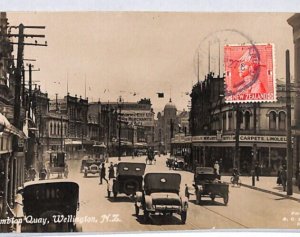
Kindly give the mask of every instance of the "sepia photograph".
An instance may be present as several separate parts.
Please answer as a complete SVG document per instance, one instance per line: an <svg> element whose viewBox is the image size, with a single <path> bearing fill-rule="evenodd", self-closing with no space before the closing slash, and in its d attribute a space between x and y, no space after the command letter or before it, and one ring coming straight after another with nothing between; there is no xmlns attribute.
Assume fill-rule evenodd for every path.
<svg viewBox="0 0 300 237"><path fill-rule="evenodd" d="M255 230L259 229L297 231L300 227L300 13L234 12L74 11L1 11L0 16L0 232L14 234L52 232L104 233L228 230Z"/></svg>

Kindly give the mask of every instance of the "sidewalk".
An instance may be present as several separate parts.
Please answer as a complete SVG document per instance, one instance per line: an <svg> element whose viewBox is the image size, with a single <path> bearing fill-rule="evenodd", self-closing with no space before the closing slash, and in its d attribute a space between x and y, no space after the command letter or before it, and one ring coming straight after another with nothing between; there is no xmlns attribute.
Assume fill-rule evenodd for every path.
<svg viewBox="0 0 300 237"><path fill-rule="evenodd" d="M243 187L245 187L264 192L279 196L281 197L290 199L296 201L300 201L300 192L297 186L293 184L293 195L286 195L286 192L283 191L283 187L276 184L277 178L278 177L271 177L263 176L259 177L259 181L256 181L256 178L255 181L255 186L252 186L252 177L250 176L240 176L240 179ZM231 176L222 176L220 180L230 183L230 180Z"/></svg>

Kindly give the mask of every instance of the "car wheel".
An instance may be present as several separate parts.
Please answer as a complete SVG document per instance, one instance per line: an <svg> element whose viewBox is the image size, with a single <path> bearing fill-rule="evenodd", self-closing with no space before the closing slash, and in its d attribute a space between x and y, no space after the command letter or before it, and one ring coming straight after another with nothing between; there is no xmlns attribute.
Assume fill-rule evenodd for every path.
<svg viewBox="0 0 300 237"><path fill-rule="evenodd" d="M144 210L144 220L147 224L149 222L150 218L150 213L146 210Z"/></svg>
<svg viewBox="0 0 300 237"><path fill-rule="evenodd" d="M187 211L182 211L181 214L181 220L182 224L185 224L186 223L187 215Z"/></svg>
<svg viewBox="0 0 300 237"><path fill-rule="evenodd" d="M210 196L213 202L215 200L215 196L216 195L212 194Z"/></svg>
<svg viewBox="0 0 300 237"><path fill-rule="evenodd" d="M196 197L196 204L199 205L201 201L201 194L197 194Z"/></svg>
<svg viewBox="0 0 300 237"><path fill-rule="evenodd" d="M223 198L225 206L226 204L227 206L229 199L229 198L228 194L225 194Z"/></svg>
<svg viewBox="0 0 300 237"><path fill-rule="evenodd" d="M75 227L75 231L73 232L82 232L82 225L80 224L76 224Z"/></svg>
<svg viewBox="0 0 300 237"><path fill-rule="evenodd" d="M139 188L139 184L138 181L137 181L133 179L129 179L125 181L123 186L124 188L124 193L127 195L135 194L136 192L136 190L137 192Z"/></svg>
<svg viewBox="0 0 300 237"><path fill-rule="evenodd" d="M135 205L135 212L136 216L139 216L139 211L140 209L137 205L136 203Z"/></svg>

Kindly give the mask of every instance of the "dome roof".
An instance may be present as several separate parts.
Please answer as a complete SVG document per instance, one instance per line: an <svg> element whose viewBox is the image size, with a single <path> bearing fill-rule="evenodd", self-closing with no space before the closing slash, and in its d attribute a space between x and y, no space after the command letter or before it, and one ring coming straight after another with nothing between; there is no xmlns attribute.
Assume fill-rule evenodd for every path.
<svg viewBox="0 0 300 237"><path fill-rule="evenodd" d="M174 103L173 104L171 99L170 97L169 103L166 104L164 108L164 110L168 110L167 109L169 110L172 109L177 110L177 109Z"/></svg>

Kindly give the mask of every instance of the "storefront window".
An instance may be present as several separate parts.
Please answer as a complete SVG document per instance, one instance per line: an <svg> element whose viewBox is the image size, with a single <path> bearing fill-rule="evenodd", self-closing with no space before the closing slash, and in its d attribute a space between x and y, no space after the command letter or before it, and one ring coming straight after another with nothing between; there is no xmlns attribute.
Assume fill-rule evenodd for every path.
<svg viewBox="0 0 300 237"><path fill-rule="evenodd" d="M286 116L285 111L284 113L283 111L279 113L279 129L281 130L285 130L286 128Z"/></svg>
<svg viewBox="0 0 300 237"><path fill-rule="evenodd" d="M275 130L276 128L276 113L273 111L272 110L269 114L269 129L271 130Z"/></svg>

